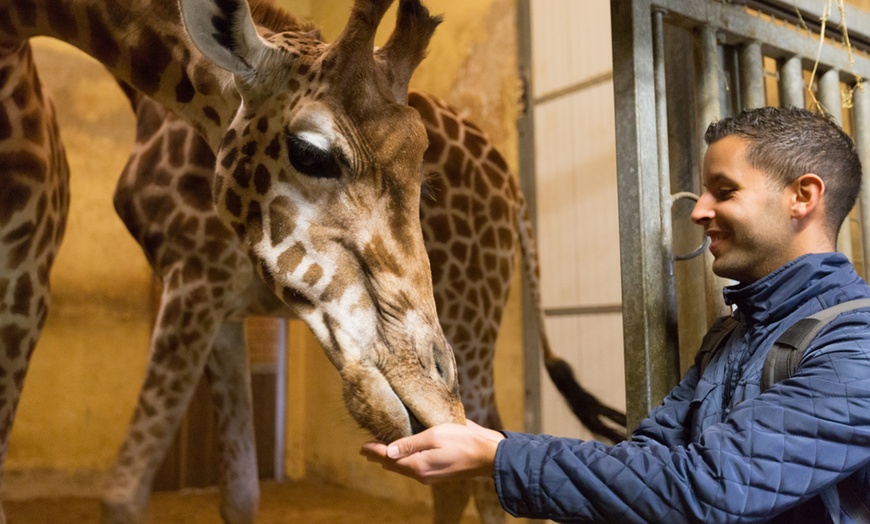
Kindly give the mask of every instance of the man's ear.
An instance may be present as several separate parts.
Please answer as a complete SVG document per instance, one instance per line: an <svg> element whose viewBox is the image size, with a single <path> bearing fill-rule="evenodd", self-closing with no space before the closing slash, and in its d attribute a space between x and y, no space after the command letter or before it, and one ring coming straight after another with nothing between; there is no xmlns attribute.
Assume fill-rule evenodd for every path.
<svg viewBox="0 0 870 524"><path fill-rule="evenodd" d="M808 215L818 207L825 191L825 186L824 182L818 175L811 173L807 173L798 178L792 185L794 192L791 204L791 216L795 219L801 219Z"/></svg>

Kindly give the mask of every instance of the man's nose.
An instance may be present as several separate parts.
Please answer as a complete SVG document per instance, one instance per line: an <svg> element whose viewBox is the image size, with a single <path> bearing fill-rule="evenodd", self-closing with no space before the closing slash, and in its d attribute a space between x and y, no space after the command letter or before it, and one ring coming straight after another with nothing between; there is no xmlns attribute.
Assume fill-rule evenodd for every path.
<svg viewBox="0 0 870 524"><path fill-rule="evenodd" d="M698 225L704 225L712 219L714 214L712 208L713 200L712 196L709 192L705 191L699 197L692 211L691 216L692 221Z"/></svg>

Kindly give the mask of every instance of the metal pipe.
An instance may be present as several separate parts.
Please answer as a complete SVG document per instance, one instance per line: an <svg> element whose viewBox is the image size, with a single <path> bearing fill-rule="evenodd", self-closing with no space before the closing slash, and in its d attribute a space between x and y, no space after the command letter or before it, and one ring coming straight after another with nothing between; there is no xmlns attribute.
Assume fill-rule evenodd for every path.
<svg viewBox="0 0 870 524"><path fill-rule="evenodd" d="M718 53L717 28L707 24L701 27L696 42L696 69L697 73L696 84L697 89L696 100L699 106L698 116L699 136L703 137L707 127L712 122L721 118L720 79L720 71ZM701 140L700 147L700 158L703 158L707 145Z"/></svg>
<svg viewBox="0 0 870 524"><path fill-rule="evenodd" d="M537 232L537 201L536 168L534 153L534 142L535 138L534 115L535 105L532 72L532 48L531 5L529 0L517 0L517 32L518 64L523 87L523 110L517 121L519 140L519 180L521 188L526 198L530 220ZM537 319L536 304L531 300L526 272L522 270L522 323L523 367L525 388L524 423L525 432L540 433L543 424L541 383L540 379L541 369L540 344L539 331L544 326L538 326Z"/></svg>
<svg viewBox="0 0 870 524"><path fill-rule="evenodd" d="M842 114L842 107L840 90L839 71L836 69L830 69L819 77L818 84L818 100L825 112L831 115L841 126L843 121Z"/></svg>
<svg viewBox="0 0 870 524"><path fill-rule="evenodd" d="M695 98L700 106L698 111L699 119L698 124L700 137L704 136L705 131L710 123L721 118L721 88L717 28L707 24L702 26L696 40L696 70L698 74L696 80L697 93ZM704 258L706 268L705 277L706 317L708 326L718 317L730 312L722 299L722 288L729 282L713 274L712 269L713 256L706 250ZM706 149L706 144L702 139L700 143L700 158L703 159Z"/></svg>
<svg viewBox="0 0 870 524"><path fill-rule="evenodd" d="M805 107L805 102L803 72L801 57L794 56L783 61L780 68L780 80L779 84L781 97L780 104L783 106Z"/></svg>
<svg viewBox="0 0 870 524"><path fill-rule="evenodd" d="M652 20L649 2L640 1L611 0L611 24L620 30L612 32L614 74L615 116L617 143L617 186L618 192L626 393L628 427L632 428L657 405L679 380L678 355L665 350L668 328L663 310L665 269L662 265L659 187L655 119L656 115L652 48Z"/></svg>
<svg viewBox="0 0 870 524"><path fill-rule="evenodd" d="M741 104L741 108L757 108L765 105L765 93L763 77L764 71L763 59L760 42L756 41L751 41L743 46L739 52L739 69Z"/></svg>
<svg viewBox="0 0 870 524"><path fill-rule="evenodd" d="M277 329L275 345L277 350L277 360L275 368L276 378L276 397L275 414L274 471L274 480L279 481L285 480L285 462L287 397L287 374L288 328L287 321L282 319L276 322Z"/></svg>
<svg viewBox="0 0 870 524"><path fill-rule="evenodd" d="M663 9L654 8L652 24L654 79L657 145L661 232L662 257L664 285L664 305L667 325L677 325L677 311L673 253L672 204L670 177L670 168L668 138L667 95L665 63L664 25L663 20L664 13ZM676 337L667 337L665 344L665 351L679 352Z"/></svg>
<svg viewBox="0 0 870 524"><path fill-rule="evenodd" d="M830 69L819 77L819 102L827 113L831 115L841 126L843 122L841 96L840 87L840 77L838 69ZM837 245L838 250L845 254L851 260L853 260L852 242L850 220L847 216L838 234Z"/></svg>

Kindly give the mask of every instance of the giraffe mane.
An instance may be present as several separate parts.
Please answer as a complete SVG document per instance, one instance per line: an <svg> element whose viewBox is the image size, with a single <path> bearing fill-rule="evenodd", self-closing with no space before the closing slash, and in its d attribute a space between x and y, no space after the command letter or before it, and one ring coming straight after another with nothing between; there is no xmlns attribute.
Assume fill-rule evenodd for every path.
<svg viewBox="0 0 870 524"><path fill-rule="evenodd" d="M321 39L319 27L315 23L301 20L291 13L283 8L277 5L271 0L249 0L252 17L255 23L272 31L279 32L289 31L310 33L318 39Z"/></svg>

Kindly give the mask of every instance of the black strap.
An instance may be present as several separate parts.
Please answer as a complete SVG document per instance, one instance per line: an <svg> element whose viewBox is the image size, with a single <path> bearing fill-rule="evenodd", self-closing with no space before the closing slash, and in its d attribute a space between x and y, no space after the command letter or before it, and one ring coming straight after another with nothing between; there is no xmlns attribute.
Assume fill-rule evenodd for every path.
<svg viewBox="0 0 870 524"><path fill-rule="evenodd" d="M699 378L703 374L704 370L715 355L724 344L738 323L734 317L730 316L723 316L716 319L708 331L704 336L697 354L695 358L695 364L698 369Z"/></svg>
<svg viewBox="0 0 870 524"><path fill-rule="evenodd" d="M863 496L854 486L849 478L835 486L839 494L839 501L845 513L857 524L870 524L870 509L865 503Z"/></svg>
<svg viewBox="0 0 870 524"><path fill-rule="evenodd" d="M788 328L776 341L766 357L762 372L761 391L765 391L774 384L792 376L797 368L800 361L809 345L821 330L841 313L864 307L870 307L870 299L855 299L823 310L800 320Z"/></svg>
<svg viewBox="0 0 870 524"><path fill-rule="evenodd" d="M817 335L825 326L843 312L870 306L870 299L858 299L842 303L800 320L786 330L776 341L766 357L762 372L762 393L772 385L793 375L806 350ZM839 522L838 502L844 512L857 524L870 524L870 508L866 505L862 496L848 478L838 484L830 486L820 494L834 522Z"/></svg>

